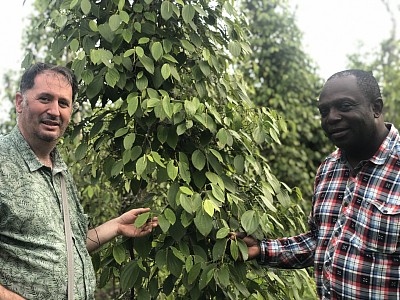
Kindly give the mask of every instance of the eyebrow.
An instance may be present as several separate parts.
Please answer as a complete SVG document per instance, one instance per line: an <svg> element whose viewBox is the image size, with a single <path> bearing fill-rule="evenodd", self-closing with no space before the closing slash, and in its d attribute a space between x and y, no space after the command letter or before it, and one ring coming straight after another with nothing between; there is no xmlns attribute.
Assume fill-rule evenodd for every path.
<svg viewBox="0 0 400 300"><path fill-rule="evenodd" d="M353 103L354 103L358 102L353 98L349 97L340 97L342 98L337 98L328 103L326 103L320 104L320 101L318 101L318 105L317 106L318 108L323 107L328 107L333 106L345 101L349 101Z"/></svg>

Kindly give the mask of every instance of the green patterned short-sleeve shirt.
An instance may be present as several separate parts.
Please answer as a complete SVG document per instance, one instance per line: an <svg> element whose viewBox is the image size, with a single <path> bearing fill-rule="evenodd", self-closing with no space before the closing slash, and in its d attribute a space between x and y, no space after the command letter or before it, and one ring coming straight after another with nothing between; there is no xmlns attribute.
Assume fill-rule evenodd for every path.
<svg viewBox="0 0 400 300"><path fill-rule="evenodd" d="M52 152L53 164L53 169L44 166L37 158L16 126L8 135L0 137L0 285L28 299L66 299L67 281L67 259L62 207L60 179L62 172L66 177L69 206L74 245L75 279L75 299L94 299L95 275L89 254L86 248L87 219L78 200L77 192L71 176L67 171L67 168L56 149Z"/></svg>

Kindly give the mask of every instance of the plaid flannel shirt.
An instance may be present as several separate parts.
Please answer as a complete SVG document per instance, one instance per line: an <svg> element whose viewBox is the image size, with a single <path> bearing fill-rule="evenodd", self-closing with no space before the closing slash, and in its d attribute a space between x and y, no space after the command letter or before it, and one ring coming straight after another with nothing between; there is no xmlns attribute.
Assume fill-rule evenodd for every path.
<svg viewBox="0 0 400 300"><path fill-rule="evenodd" d="M284 268L299 268L313 265L318 294L321 299L400 299L400 152L399 133L393 125L387 124L391 130L377 152L371 159L361 162L354 170L350 169L340 149L331 154L320 166L316 176L312 210L310 218L310 232L295 237L264 241L266 248L266 255L264 259L268 265Z"/></svg>

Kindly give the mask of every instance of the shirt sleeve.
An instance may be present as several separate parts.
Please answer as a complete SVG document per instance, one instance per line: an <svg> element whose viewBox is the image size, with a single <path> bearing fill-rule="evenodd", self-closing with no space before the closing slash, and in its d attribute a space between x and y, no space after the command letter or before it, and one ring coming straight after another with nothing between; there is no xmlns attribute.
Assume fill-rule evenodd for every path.
<svg viewBox="0 0 400 300"><path fill-rule="evenodd" d="M314 265L314 255L317 242L315 231L313 229L315 225L311 217L309 223L311 229L309 232L288 238L272 239L263 240L260 245L262 250L258 262L262 264L277 268L290 269L306 268Z"/></svg>

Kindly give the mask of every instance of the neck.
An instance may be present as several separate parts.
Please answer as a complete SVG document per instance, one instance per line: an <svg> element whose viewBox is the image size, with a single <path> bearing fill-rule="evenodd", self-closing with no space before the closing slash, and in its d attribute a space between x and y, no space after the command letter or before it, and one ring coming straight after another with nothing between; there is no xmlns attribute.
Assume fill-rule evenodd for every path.
<svg viewBox="0 0 400 300"><path fill-rule="evenodd" d="M376 142L369 146L361 145L356 151L350 152L346 152L346 158L352 168L355 168L361 161L369 159L374 156L377 151L385 139L389 132L389 130L384 123L383 126L378 129L376 136L375 141Z"/></svg>
<svg viewBox="0 0 400 300"><path fill-rule="evenodd" d="M57 141L47 141L39 139L31 139L27 138L27 137L21 129L20 131L21 133L28 144L37 157L40 162L46 166L52 168L53 162L52 164L51 153L54 149L56 147Z"/></svg>

